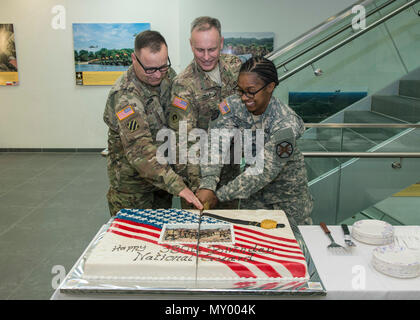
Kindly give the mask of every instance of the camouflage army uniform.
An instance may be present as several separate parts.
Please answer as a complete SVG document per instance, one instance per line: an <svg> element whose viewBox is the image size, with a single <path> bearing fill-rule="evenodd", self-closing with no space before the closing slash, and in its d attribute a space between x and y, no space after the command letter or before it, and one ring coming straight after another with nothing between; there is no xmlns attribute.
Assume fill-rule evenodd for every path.
<svg viewBox="0 0 420 320"><path fill-rule="evenodd" d="M171 207L172 196L169 194L178 195L186 186L182 178L175 173L168 165L162 165L157 161L156 152L159 145L156 141L157 131L166 126L165 110L170 100L170 93L172 80L176 73L171 69L160 85L160 90L147 85L137 79L132 65L115 83L109 94L103 117L109 128L108 135L108 149L109 153L107 163L110 188L107 196L111 215L115 215L121 208L164 208Z"/></svg>
<svg viewBox="0 0 420 320"><path fill-rule="evenodd" d="M308 188L306 169L303 156L296 146L296 140L304 133L304 124L301 118L297 116L295 112L276 98L272 97L267 108L258 121L260 126L264 131L264 169L258 174L248 174L251 166L247 165L245 171L235 179L224 186L216 188L217 181L220 174L220 165L201 165L202 178L200 188L213 190L220 201L224 201L232 199L241 199L240 209L280 209L285 211L292 223L299 224L312 224L310 216L313 206L313 200ZM225 113L220 115L217 119L210 124L210 128L240 129L242 134L244 129L255 130L259 127L238 96L234 95L225 100L228 107L224 109ZM253 149L255 149L255 134L253 140Z"/></svg>
<svg viewBox="0 0 420 320"><path fill-rule="evenodd" d="M179 121L187 121L187 133L196 128L202 129L207 131L210 120L217 118L219 113L218 108L218 104L225 98L233 94L237 83L241 62L239 58L233 55L221 54L219 60L219 66L222 86L213 81L199 66L194 60L188 65L186 69L175 78L172 87L172 103L169 107L167 112L168 126L177 132L178 150L184 150L179 144ZM174 171L183 176L190 188L194 191L198 188L200 179L200 166L189 163L181 165L178 159ZM222 175L224 178L221 182L222 185L233 179L240 171L239 165L224 166ZM226 203L225 207L230 208L237 207L237 201L233 201ZM188 142L188 150L194 142ZM219 208L223 207L222 203Z"/></svg>

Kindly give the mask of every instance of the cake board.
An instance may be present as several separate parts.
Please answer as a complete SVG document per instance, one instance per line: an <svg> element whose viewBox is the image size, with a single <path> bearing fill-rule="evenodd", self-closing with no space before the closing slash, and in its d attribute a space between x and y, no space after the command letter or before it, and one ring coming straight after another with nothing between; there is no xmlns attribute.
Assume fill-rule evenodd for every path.
<svg viewBox="0 0 420 320"><path fill-rule="evenodd" d="M309 279L300 281L290 281L274 279L272 280L253 280L251 279L222 281L190 280L192 281L156 280L87 280L82 277L84 270L84 263L89 252L94 248L104 235L115 219L113 216L99 231L61 284L58 290L63 294L78 295L84 295L97 294L106 296L111 294L116 295L154 295L167 296L174 295L194 298L194 296L200 297L205 296L228 296L238 298L242 296L261 296L262 298L270 296L315 296L326 295L327 292L321 280L317 271L313 260L302 236L297 226L291 224L291 228L300 247L305 257L308 269Z"/></svg>

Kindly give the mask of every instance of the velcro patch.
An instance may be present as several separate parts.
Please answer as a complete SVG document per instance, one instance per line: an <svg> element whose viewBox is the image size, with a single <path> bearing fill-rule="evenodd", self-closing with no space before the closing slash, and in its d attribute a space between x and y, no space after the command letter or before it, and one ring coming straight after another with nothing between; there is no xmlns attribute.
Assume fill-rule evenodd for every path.
<svg viewBox="0 0 420 320"><path fill-rule="evenodd" d="M185 111L188 107L188 102L185 100L176 96L175 96L173 100L172 105L181 109Z"/></svg>
<svg viewBox="0 0 420 320"><path fill-rule="evenodd" d="M136 131L139 127L137 120L134 119L134 120L129 121L127 124L128 129L132 132Z"/></svg>
<svg viewBox="0 0 420 320"><path fill-rule="evenodd" d="M229 106L227 102L226 101L225 99L223 102L219 104L219 109L222 114L223 115L224 115L230 112L231 111Z"/></svg>
<svg viewBox="0 0 420 320"><path fill-rule="evenodd" d="M131 105L129 105L122 110L116 113L117 116L120 121L124 119L133 114L134 114L134 111Z"/></svg>
<svg viewBox="0 0 420 320"><path fill-rule="evenodd" d="M281 158L288 158L292 155L294 150L293 146L290 142L284 141L283 141L276 146L276 151L277 155Z"/></svg>
<svg viewBox="0 0 420 320"><path fill-rule="evenodd" d="M177 129L179 125L179 117L177 113L175 112L171 112L168 119L169 126L172 128L176 128Z"/></svg>

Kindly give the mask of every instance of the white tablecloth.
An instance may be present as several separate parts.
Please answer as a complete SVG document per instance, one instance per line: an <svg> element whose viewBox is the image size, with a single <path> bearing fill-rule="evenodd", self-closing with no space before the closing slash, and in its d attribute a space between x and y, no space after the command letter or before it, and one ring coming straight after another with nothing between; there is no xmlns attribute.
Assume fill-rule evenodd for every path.
<svg viewBox="0 0 420 320"><path fill-rule="evenodd" d="M237 296L203 296L164 294L143 295L97 294L86 294L80 295L60 292L59 287L50 299L168 299L265 299L363 299L420 299L420 277L412 279L399 279L390 277L380 273L373 268L371 264L372 251L377 246L364 244L356 241L357 247L353 248L350 255L340 256L332 254L327 248L330 243L329 239L323 232L319 226L300 226L299 228L314 262L319 275L327 291L326 296L297 296L293 297L287 296ZM337 242L344 245L343 233L340 226L329 226L332 235ZM401 228L409 228L402 226L396 226L396 231L401 232Z"/></svg>
<svg viewBox="0 0 420 320"><path fill-rule="evenodd" d="M420 276L413 279L397 279L380 273L371 265L372 251L378 246L364 244L353 239L357 246L351 250L351 255L340 256L334 255L326 249L330 242L319 226L301 226L299 228L315 264L316 268L321 279L327 290L327 294L326 299L420 299ZM328 226L335 241L344 246L344 239L341 227L337 226ZM395 226L395 231L401 231L401 228L410 228L402 226Z"/></svg>

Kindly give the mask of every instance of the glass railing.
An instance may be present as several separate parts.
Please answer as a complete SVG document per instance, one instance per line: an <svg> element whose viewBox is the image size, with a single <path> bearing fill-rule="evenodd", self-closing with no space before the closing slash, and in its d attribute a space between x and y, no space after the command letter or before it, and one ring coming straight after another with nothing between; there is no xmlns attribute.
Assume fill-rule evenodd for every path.
<svg viewBox="0 0 420 320"><path fill-rule="evenodd" d="M306 37L302 42L296 41L285 46L269 57L278 68L278 72L281 82L274 93L278 98L288 104L307 122L320 122L362 98L374 93L420 66L418 55L420 51L420 18L418 14L420 7L419 1L397 0L392 1L376 0L355 3L364 5L366 10L366 29L355 30L350 26L355 15L347 10L325 24L324 29L320 28L312 35ZM381 19L386 19L383 23Z"/></svg>
<svg viewBox="0 0 420 320"><path fill-rule="evenodd" d="M305 162L308 174L310 188L315 200L315 205L313 217L315 223L322 221L333 224L343 221L387 198L407 187L420 181L420 124L306 124L310 127L313 126L311 134L298 140L298 147L304 150ZM391 134L386 132L392 130Z"/></svg>

